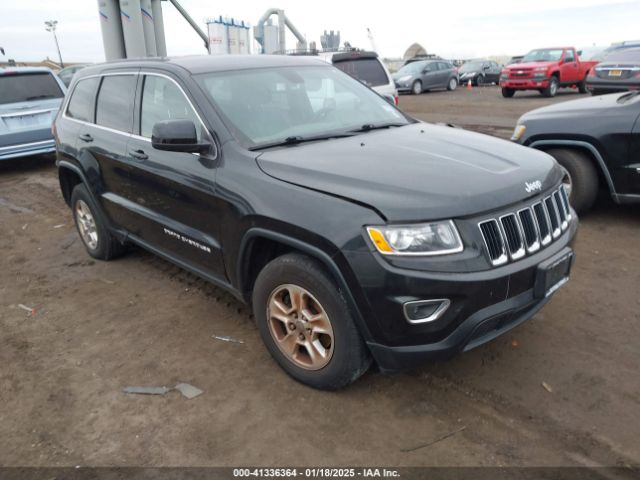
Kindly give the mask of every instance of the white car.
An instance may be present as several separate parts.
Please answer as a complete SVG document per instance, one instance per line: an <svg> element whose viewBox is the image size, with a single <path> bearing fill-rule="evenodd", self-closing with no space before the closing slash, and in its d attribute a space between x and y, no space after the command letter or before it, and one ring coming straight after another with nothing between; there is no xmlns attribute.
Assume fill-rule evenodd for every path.
<svg viewBox="0 0 640 480"><path fill-rule="evenodd" d="M319 52L318 57L331 64L360 81L381 95L398 105L398 93L394 82L389 72L384 64L380 60L376 52L353 50L351 51L343 51Z"/></svg>

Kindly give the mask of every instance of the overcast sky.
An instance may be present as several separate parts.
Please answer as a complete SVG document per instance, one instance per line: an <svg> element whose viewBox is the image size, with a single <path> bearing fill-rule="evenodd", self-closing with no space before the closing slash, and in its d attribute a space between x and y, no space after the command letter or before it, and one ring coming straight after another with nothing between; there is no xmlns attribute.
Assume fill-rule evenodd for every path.
<svg viewBox="0 0 640 480"><path fill-rule="evenodd" d="M229 2L206 0L179 0L191 15L205 29L205 18L221 15L248 21L253 25L266 9L272 7L283 8L291 21L310 41L315 40L319 44L319 37L325 29L340 30L342 39L360 48L371 48L366 32L367 27L371 29L379 53L384 56L401 56L411 43L419 42L430 52L449 58L467 58L491 55L510 55L523 54L535 47L566 45L581 47L594 45L606 46L615 41L640 39L640 0L539 0L523 2L495 0L455 0L434 2L406 0L402 2L326 0L322 1L288 0L248 0ZM45 31L43 21L50 19L58 20L58 36L64 61L104 61L97 0L0 0L0 45L7 53L1 60L31 61L57 57L51 34ZM163 5L168 54L175 55L206 53L200 39L167 1ZM288 36L287 48L295 48L293 38Z"/></svg>

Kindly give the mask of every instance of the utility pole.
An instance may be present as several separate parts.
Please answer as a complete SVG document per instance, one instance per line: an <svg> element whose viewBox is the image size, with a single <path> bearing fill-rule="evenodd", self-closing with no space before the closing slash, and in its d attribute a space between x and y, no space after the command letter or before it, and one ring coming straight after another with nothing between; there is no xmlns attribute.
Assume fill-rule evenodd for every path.
<svg viewBox="0 0 640 480"><path fill-rule="evenodd" d="M59 58L59 61L61 68L64 68L64 64L62 59L60 50L56 34L56 29L58 21L56 20L49 20L44 22L46 27L45 27L47 31L52 32L55 42Z"/></svg>

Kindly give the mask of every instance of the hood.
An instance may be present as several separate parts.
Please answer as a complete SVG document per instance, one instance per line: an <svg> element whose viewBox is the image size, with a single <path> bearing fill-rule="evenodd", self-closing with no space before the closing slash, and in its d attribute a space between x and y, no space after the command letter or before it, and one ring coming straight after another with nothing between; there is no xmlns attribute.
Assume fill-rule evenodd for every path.
<svg viewBox="0 0 640 480"><path fill-rule="evenodd" d="M266 174L284 181L368 205L376 210L387 220L396 222L431 220L466 216L499 208L525 199L540 192L526 193L525 183L541 181L543 191L560 182L562 173L553 158L542 152L491 137L459 129L422 123L401 127L375 131L351 137L297 145L264 152L258 155L257 163Z"/></svg>
<svg viewBox="0 0 640 480"><path fill-rule="evenodd" d="M528 69L542 67L548 67L557 65L559 63L556 61L548 61L542 62L533 62L519 63L508 65L503 68L513 70L524 69Z"/></svg>
<svg viewBox="0 0 640 480"><path fill-rule="evenodd" d="M574 116L582 118L593 116L596 118L613 110L618 110L624 107L640 102L640 96L636 96L625 101L619 102L619 98L627 96L628 92L588 97L583 99L562 102L533 110L522 116L518 123L526 123L527 120L532 120L538 118L548 119L551 117L559 117L568 118Z"/></svg>

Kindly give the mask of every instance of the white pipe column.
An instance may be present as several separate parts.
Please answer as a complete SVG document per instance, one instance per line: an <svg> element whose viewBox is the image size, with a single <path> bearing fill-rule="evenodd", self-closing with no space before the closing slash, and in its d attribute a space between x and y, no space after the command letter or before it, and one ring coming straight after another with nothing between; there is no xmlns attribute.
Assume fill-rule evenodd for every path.
<svg viewBox="0 0 640 480"><path fill-rule="evenodd" d="M153 57L157 56L156 42L156 38L154 24L154 20L152 12L151 0L140 0L141 9L141 13L147 56L151 56Z"/></svg>
<svg viewBox="0 0 640 480"><path fill-rule="evenodd" d="M163 19L163 15L162 11L161 0L151 0L151 9L154 22L154 28L156 47L156 52L158 56L163 57L167 56L165 33Z"/></svg>
<svg viewBox="0 0 640 480"><path fill-rule="evenodd" d="M140 0L119 0L121 21L127 58L138 58L147 56L147 52L144 32L143 27Z"/></svg>
<svg viewBox="0 0 640 480"><path fill-rule="evenodd" d="M118 0L98 0L98 6L105 58L107 61L126 58L126 53L120 16L120 12Z"/></svg>

